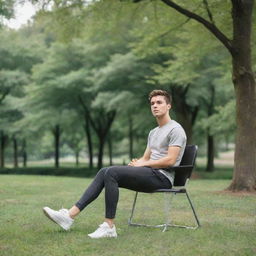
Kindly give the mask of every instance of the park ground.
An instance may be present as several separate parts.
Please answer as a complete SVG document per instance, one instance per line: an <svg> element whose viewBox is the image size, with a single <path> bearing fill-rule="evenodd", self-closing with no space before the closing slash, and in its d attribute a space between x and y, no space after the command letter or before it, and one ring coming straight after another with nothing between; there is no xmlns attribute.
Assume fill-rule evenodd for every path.
<svg viewBox="0 0 256 256"><path fill-rule="evenodd" d="M47 219L42 212L42 207L46 205L56 209L71 206L80 196L84 189L90 182L91 178L66 177L23 175L0 175L0 256L38 256L45 255L49 256L90 255L119 255L158 256L172 255L176 256L197 255L239 255L243 256L256 255L256 195L243 193L235 194L223 191L229 184L231 180L199 179L191 179L188 188L198 214L202 227L196 230L188 230L177 228L171 228L164 233L160 229L128 226L127 222L130 212L134 195L133 191L120 189L120 197L116 222L118 235L118 239L108 239L92 240L86 235L95 230L102 221L104 214L104 198L103 194L79 215L71 229L67 232L62 230L55 224ZM135 220L155 224L163 221L163 195L140 194ZM182 224L193 224L193 218L183 195L177 195L173 202L172 218L176 222Z"/></svg>

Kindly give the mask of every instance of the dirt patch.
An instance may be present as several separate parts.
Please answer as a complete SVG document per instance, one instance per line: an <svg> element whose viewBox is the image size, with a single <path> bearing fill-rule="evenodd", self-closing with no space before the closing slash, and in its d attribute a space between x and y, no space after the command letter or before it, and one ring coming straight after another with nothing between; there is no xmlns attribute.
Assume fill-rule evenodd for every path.
<svg viewBox="0 0 256 256"><path fill-rule="evenodd" d="M5 250L10 249L10 246L2 244L0 244L0 251L4 251Z"/></svg>
<svg viewBox="0 0 256 256"><path fill-rule="evenodd" d="M15 199L7 199L3 200L3 202L12 204L16 204L20 203L20 201Z"/></svg>
<svg viewBox="0 0 256 256"><path fill-rule="evenodd" d="M201 179L201 175L200 174L196 172L192 172L191 177L191 179Z"/></svg>

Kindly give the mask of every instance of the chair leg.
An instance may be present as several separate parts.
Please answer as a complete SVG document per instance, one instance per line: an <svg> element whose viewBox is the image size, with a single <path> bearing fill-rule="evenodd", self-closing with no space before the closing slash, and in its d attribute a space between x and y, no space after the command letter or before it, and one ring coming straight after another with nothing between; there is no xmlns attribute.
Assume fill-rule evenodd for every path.
<svg viewBox="0 0 256 256"><path fill-rule="evenodd" d="M128 221L128 225L132 226L136 226L153 227L158 228L162 227L163 228L162 232L164 232L166 231L168 227L177 227L189 229L196 229L200 227L201 226L198 218L191 200L186 190L185 193L193 213L197 225L195 226L189 226L172 224L168 214L170 214L171 207L171 203L173 199L174 195L176 195L176 193L170 193L172 194L170 200L168 200L167 195L170 192L166 192L165 195L165 217L166 219L164 224L154 225L149 225L145 224L135 223L132 222L134 214L136 204L138 195L138 192L136 192L133 203L130 219L129 217Z"/></svg>
<svg viewBox="0 0 256 256"><path fill-rule="evenodd" d="M197 224L197 225L196 229L197 228L201 226L198 218L193 205L191 200L186 190L186 195L192 210Z"/></svg>
<svg viewBox="0 0 256 256"><path fill-rule="evenodd" d="M128 221L128 224L131 225L132 225L132 220L134 213L136 203L138 194L138 192L136 192L133 203L131 215Z"/></svg>
<svg viewBox="0 0 256 256"><path fill-rule="evenodd" d="M190 198L186 190L185 191L186 196L188 200L188 201L193 213L194 219L195 217L196 225L194 226L180 225L174 224L170 224L167 226L172 227L176 227L190 229L194 229L194 230L200 227L201 226L198 218L195 211L194 207Z"/></svg>
<svg viewBox="0 0 256 256"><path fill-rule="evenodd" d="M163 230L161 231L164 232L166 231L168 226L170 226L171 220L169 216L171 211L171 206L172 200L175 194L173 193L170 194L172 195L168 195L171 193L164 193L164 201L165 217L165 225ZM168 197L170 196L170 198Z"/></svg>
<svg viewBox="0 0 256 256"><path fill-rule="evenodd" d="M133 203L131 214L130 218L128 220L128 225L132 226L136 226L151 227L159 228L163 227L163 233L166 230L167 226L166 222L165 224L155 225L149 225L141 223L134 223L133 220L134 213L137 200L138 194L138 192L136 192L135 197Z"/></svg>

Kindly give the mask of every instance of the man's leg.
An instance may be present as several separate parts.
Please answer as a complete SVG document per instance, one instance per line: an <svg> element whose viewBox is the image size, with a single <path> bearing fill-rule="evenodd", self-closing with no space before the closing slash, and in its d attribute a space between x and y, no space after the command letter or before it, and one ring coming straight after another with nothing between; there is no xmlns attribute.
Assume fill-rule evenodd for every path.
<svg viewBox="0 0 256 256"><path fill-rule="evenodd" d="M68 210L66 209L62 209L58 211L56 211L48 207L44 207L43 210L44 214L51 220L59 225L64 229L66 230L70 229L71 225L73 224L73 220L87 205L98 197L104 186L104 178L105 172L108 168L102 168L97 174L90 186L87 188L83 195L77 203Z"/></svg>
<svg viewBox="0 0 256 256"><path fill-rule="evenodd" d="M106 212L105 213L105 222L99 226L99 228L94 232L88 235L89 237L94 238L113 237L117 237L116 229L113 222L115 217L119 194L119 187L121 187L138 191L149 192L154 190L158 188L170 188L171 184L167 178L157 171L151 168L147 167L118 166L114 166L107 168L104 175L105 197Z"/></svg>
<svg viewBox="0 0 256 256"><path fill-rule="evenodd" d="M162 174L157 170L153 169L150 167L143 167L121 166L112 166L107 169L104 176L105 194L105 216L106 220L111 220L115 218L116 211L119 195L119 187L125 188L136 191L143 192L149 192L153 191L157 189L166 188L170 188L171 184L169 180Z"/></svg>
<svg viewBox="0 0 256 256"><path fill-rule="evenodd" d="M80 210L81 211L88 205L97 198L100 194L104 187L104 179L106 171L110 168L108 167L104 168L103 168L98 172L93 181L85 191L81 198L78 201L75 205L74 212L76 208ZM72 206L71 210L73 208Z"/></svg>

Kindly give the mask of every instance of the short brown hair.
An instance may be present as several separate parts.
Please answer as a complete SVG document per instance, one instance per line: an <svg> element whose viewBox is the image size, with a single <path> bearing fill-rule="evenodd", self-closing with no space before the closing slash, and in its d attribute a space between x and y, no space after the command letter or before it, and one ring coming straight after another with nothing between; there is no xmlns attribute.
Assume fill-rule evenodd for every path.
<svg viewBox="0 0 256 256"><path fill-rule="evenodd" d="M171 94L166 91L162 90L152 90L154 91L150 92L149 97L150 98L148 98L151 103L151 101L152 97L159 96L164 96L165 100L167 104L171 104L172 103L172 99Z"/></svg>

